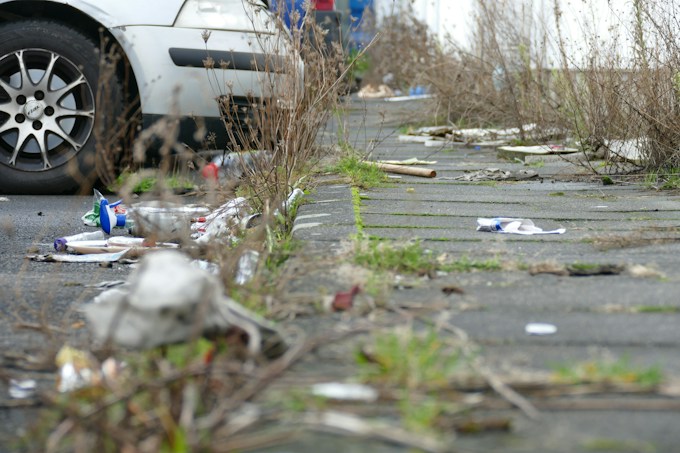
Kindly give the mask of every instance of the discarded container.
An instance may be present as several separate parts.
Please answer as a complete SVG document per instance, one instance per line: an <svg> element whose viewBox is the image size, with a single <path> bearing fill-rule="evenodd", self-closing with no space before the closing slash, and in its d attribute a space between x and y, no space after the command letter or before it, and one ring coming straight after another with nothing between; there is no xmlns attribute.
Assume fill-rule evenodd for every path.
<svg viewBox="0 0 680 453"><path fill-rule="evenodd" d="M94 189L93 208L82 216L83 223L88 226L97 227L101 227L100 212L101 201L106 199L98 190ZM126 214L126 207L119 201L110 205L115 215L116 214Z"/></svg>
<svg viewBox="0 0 680 453"><path fill-rule="evenodd" d="M37 385L36 381L31 379L24 380L20 380L10 379L9 394L11 398L16 399L26 399L31 397L35 395L36 391Z"/></svg>
<svg viewBox="0 0 680 453"><path fill-rule="evenodd" d="M254 278L259 262L259 252L252 250L248 250L239 258L237 271L235 278L235 283L239 285L244 285Z"/></svg>
<svg viewBox="0 0 680 453"><path fill-rule="evenodd" d="M525 326L525 332L529 335L551 335L557 333L557 328L555 325L546 323L530 323Z"/></svg>
<svg viewBox="0 0 680 453"><path fill-rule="evenodd" d="M67 346L63 346L57 354L55 358L55 365L60 369L57 378L57 390L62 393L69 392L95 384L98 379L98 364L95 358L87 352L83 351Z"/></svg>
<svg viewBox="0 0 680 453"><path fill-rule="evenodd" d="M234 152L224 155L220 155L215 158L203 168L202 172L203 178L216 180L222 177L229 179L237 179L242 177L247 171L251 171L255 169L258 162L269 161L271 157L268 151L259 150L257 151L244 152L240 153Z"/></svg>
<svg viewBox="0 0 680 453"><path fill-rule="evenodd" d="M103 198L100 202L99 209L99 215L100 225L103 231L107 234L111 234L112 228L117 227L128 228L132 226L132 222L128 222L127 213L116 213L114 209L117 206L122 202L120 200L112 204L109 203L107 199Z"/></svg>
<svg viewBox="0 0 680 453"><path fill-rule="evenodd" d="M66 251L68 242L77 241L104 240L105 238L103 231L97 231L93 232L89 232L77 234L69 236L61 237L54 240L54 247L56 251Z"/></svg>
<svg viewBox="0 0 680 453"><path fill-rule="evenodd" d="M312 385L312 394L316 396L342 401L352 401L375 402L379 396L378 392L373 388L362 384L344 383L321 383Z"/></svg>
<svg viewBox="0 0 680 453"><path fill-rule="evenodd" d="M130 207L129 211L130 215L134 222L131 228L132 234L136 236L145 236L153 234L157 239L166 241L179 239L188 238L190 234L192 219L203 216L209 213L209 209L201 206L187 206L171 203L151 202L144 204L136 204Z"/></svg>
<svg viewBox="0 0 680 453"><path fill-rule="evenodd" d="M238 197L229 201L218 208L211 213L205 216L205 222L202 224L195 223L191 228L193 232L192 237L199 243L206 243L216 238L229 240L233 238L232 229L236 226L240 224L243 219L250 215L250 208L246 199L242 197Z"/></svg>
<svg viewBox="0 0 680 453"><path fill-rule="evenodd" d="M526 219L499 217L494 218L477 218L477 231L501 233L506 234L534 235L541 234L562 234L567 230L563 228L547 231L535 226L532 220Z"/></svg>
<svg viewBox="0 0 680 453"><path fill-rule="evenodd" d="M331 309L336 312L349 310L353 307L354 301L354 297L360 292L360 288L358 285L354 285L349 291L337 292L331 304Z"/></svg>

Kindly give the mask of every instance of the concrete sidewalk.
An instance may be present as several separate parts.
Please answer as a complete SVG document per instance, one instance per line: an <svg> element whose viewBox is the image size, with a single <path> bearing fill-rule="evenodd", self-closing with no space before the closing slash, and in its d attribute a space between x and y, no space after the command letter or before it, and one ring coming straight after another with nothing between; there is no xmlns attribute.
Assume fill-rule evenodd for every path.
<svg viewBox="0 0 680 453"><path fill-rule="evenodd" d="M505 264L505 270L450 274L423 286L392 291L391 304L423 303L446 307L454 324L467 332L482 348L482 355L502 377L503 370L552 371L555 366L600 359L604 356L626 357L634 367L657 366L669 380L679 375L680 317L680 198L676 192L655 192L636 185L604 185L579 167L551 156L533 168L541 177L523 182L469 183L452 180L466 171L493 167L511 170L527 169L523 165L499 159L495 150L444 146L441 150L397 141L396 118L405 112L415 120L423 104L396 105L374 101L354 108L349 118L349 130L355 149L372 149L372 160L417 158L436 161L437 178L431 179L404 176L379 189L363 191L360 213L365 234L398 240L420 239L424 249L474 260L494 258ZM461 438L461 446L472 451L565 451L626 451L665 452L680 451L680 433L677 429L678 409L653 410L636 404L641 395L615 396L627 404L586 411L546 409L538 423L516 414L513 433ZM339 250L357 230L349 186L335 184L318 187L307 204L299 207L294 236L304 241L309 254ZM527 268L546 261L564 264L582 263L589 264L639 265L659 271L657 276L637 277L629 274L576 277L543 274L531 276ZM564 235L524 236L476 232L476 218L498 216L528 218L544 229L567 228ZM555 335L531 336L524 333L527 322L551 323L557 327ZM454 285L464 290L464 295L444 295L441 288ZM680 402L669 396L658 400Z"/></svg>

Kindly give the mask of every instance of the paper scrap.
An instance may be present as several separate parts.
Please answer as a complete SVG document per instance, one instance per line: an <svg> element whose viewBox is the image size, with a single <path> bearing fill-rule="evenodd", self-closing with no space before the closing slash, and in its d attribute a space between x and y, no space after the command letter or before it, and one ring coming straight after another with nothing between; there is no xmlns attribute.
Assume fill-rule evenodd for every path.
<svg viewBox="0 0 680 453"><path fill-rule="evenodd" d="M557 328L555 325L546 323L530 323L525 326L525 332L529 335L551 335L557 333Z"/></svg>
<svg viewBox="0 0 680 453"><path fill-rule="evenodd" d="M88 254L82 255L60 254L34 255L29 255L26 257L34 261L43 262L58 262L81 263L90 263L113 262L120 260L130 249L129 248L122 251L115 253Z"/></svg>
<svg viewBox="0 0 680 453"><path fill-rule="evenodd" d="M409 159L401 160L380 160L379 163L395 165L433 165L437 163L437 161L427 161L418 159L414 157Z"/></svg>
<svg viewBox="0 0 680 453"><path fill-rule="evenodd" d="M562 228L546 231L536 226L532 220L528 219L512 218L499 217L495 218L477 218L477 231L501 233L506 234L534 235L545 234L562 234L566 232L566 229Z"/></svg>

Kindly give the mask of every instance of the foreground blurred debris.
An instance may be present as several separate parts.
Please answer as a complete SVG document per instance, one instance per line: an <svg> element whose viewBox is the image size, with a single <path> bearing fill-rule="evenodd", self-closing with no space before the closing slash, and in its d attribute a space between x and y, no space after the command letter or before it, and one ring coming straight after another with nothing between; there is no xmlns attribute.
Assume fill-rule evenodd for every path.
<svg viewBox="0 0 680 453"><path fill-rule="evenodd" d="M272 156L270 152L262 150L257 151L235 152L216 156L212 161L203 167L202 172L203 177L208 180L212 180L221 184L240 179L249 172L253 172L257 168L263 168L263 163L268 163Z"/></svg>
<svg viewBox="0 0 680 453"><path fill-rule="evenodd" d="M202 335L208 336L241 333L247 335L247 348L251 354L263 354L269 357L280 355L286 348L285 341L274 326L259 316L246 309L223 294L224 289L215 276L192 265L189 259L178 251L161 251L145 256L129 280L129 287L124 289L112 289L101 294L84 308L96 339L101 342L111 340L120 346L136 349L145 349L168 344L187 341Z"/></svg>

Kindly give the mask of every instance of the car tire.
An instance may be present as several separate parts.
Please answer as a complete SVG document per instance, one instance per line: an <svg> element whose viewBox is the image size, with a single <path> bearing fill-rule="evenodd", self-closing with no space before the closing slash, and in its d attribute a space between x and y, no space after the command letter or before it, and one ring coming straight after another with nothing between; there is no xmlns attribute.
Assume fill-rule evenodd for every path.
<svg viewBox="0 0 680 453"><path fill-rule="evenodd" d="M99 91L100 52L94 42L76 30L56 22L39 20L27 20L0 24L0 193L31 194L88 193L97 180L96 150L97 128L104 133L103 121L109 128L117 113L122 111L122 91L117 79L108 85L106 92L110 99L102 100Z"/></svg>

